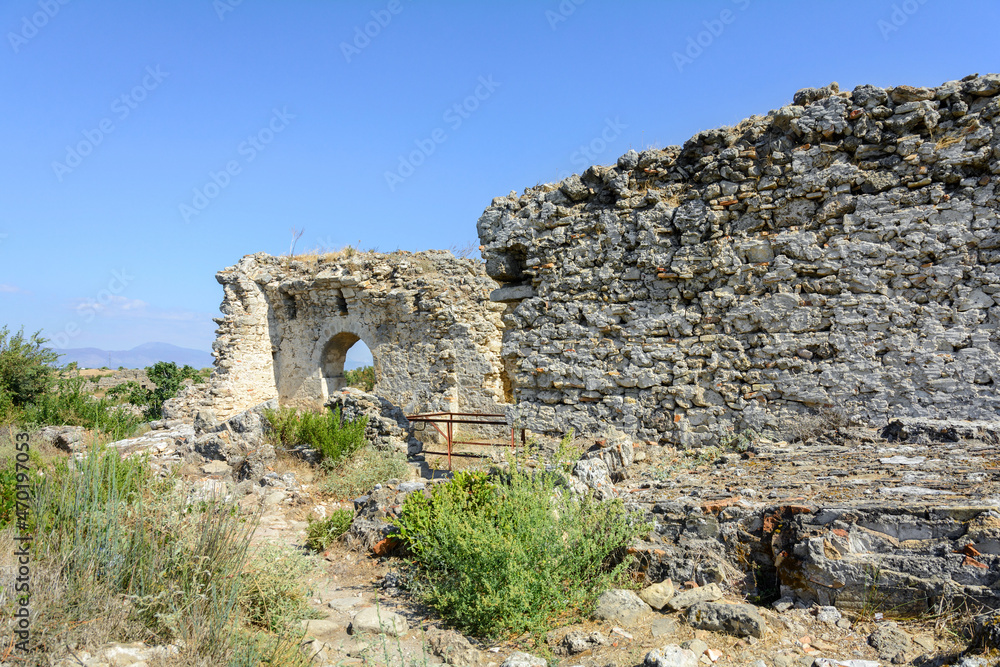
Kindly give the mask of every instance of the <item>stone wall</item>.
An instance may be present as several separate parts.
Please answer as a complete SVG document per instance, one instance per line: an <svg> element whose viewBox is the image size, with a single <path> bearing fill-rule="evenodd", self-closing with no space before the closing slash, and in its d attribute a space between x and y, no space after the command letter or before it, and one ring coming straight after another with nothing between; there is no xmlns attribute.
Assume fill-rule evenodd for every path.
<svg viewBox="0 0 1000 667"><path fill-rule="evenodd" d="M884 424L887 415L998 419L1000 362L1000 224L998 218L1000 75L955 80L934 88L860 86L849 92L831 86L798 91L792 104L732 127L700 132L683 146L627 153L612 167L591 166L583 175L495 199L477 223L489 274L504 284L492 297L507 304L502 355L513 384L512 418L539 432L598 431L607 423L645 439L691 446L712 443L736 429L784 429L805 412L829 406L863 420Z"/></svg>
<svg viewBox="0 0 1000 667"><path fill-rule="evenodd" d="M489 293L497 286L478 261L456 258L446 251L398 252L387 254L370 252L287 258L258 254L246 256L239 263L216 274L225 292L214 349L216 371L209 386L190 388L166 407L170 417L190 416L199 409L210 408L222 417L276 397L283 406L322 407L335 391L344 387L343 372L347 350L361 339L374 354L376 377L375 392L408 412L472 410L497 411L504 400L502 371L499 359L502 305L489 303Z"/></svg>
<svg viewBox="0 0 1000 667"><path fill-rule="evenodd" d="M145 369L121 369L99 377L97 384L97 388L101 390L106 390L129 381L137 382L142 387L148 389L155 390L157 385L149 379Z"/></svg>

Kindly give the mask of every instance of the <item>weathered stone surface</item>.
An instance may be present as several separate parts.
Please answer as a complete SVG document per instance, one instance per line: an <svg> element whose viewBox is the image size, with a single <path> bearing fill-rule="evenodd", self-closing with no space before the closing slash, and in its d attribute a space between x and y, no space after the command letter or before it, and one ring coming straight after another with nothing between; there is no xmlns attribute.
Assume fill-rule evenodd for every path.
<svg viewBox="0 0 1000 667"><path fill-rule="evenodd" d="M548 662L544 659L524 652L515 652L508 657L501 665L501 667L547 667Z"/></svg>
<svg viewBox="0 0 1000 667"><path fill-rule="evenodd" d="M214 428L218 425L218 420L214 412L209 409L204 409L202 410L198 410L194 417L193 424L196 434L201 434Z"/></svg>
<svg viewBox="0 0 1000 667"><path fill-rule="evenodd" d="M666 601L666 605L673 611L683 610L697 603L718 600L723 597L723 593L717 584L714 584L677 592Z"/></svg>
<svg viewBox="0 0 1000 667"><path fill-rule="evenodd" d="M900 629L893 622L887 622L879 625L871 634L868 639L868 643L876 650L880 659L891 661L896 664L905 662L905 654L912 648L912 641L909 635Z"/></svg>
<svg viewBox="0 0 1000 667"><path fill-rule="evenodd" d="M690 607L687 614L688 623L694 628L730 634L741 637L750 636L760 638L766 632L767 627L764 619L753 605L745 604L726 604L710 602L700 602Z"/></svg>
<svg viewBox="0 0 1000 667"><path fill-rule="evenodd" d="M1000 611L993 611L976 617L974 624L974 635L969 648L980 651L995 651L1000 650Z"/></svg>
<svg viewBox="0 0 1000 667"><path fill-rule="evenodd" d="M849 93L831 87L799 91L794 104L730 128L704 131L680 146L623 156L615 166L595 166L558 184L547 184L495 199L477 223L488 271L498 280L536 294L507 305L502 353L516 401L509 417L538 432L596 435L611 425L636 438L685 447L709 445L746 428L774 434L812 410L831 404L858 421L884 426L888 418L997 419L1000 396L993 388L1000 378L1000 214L1000 152L998 75L986 75L933 88L860 86ZM517 265L517 279L492 267Z"/></svg>
<svg viewBox="0 0 1000 667"><path fill-rule="evenodd" d="M606 620L624 624L632 624L643 615L651 611L650 607L632 591L621 589L610 589L601 595L598 599L593 618L600 620Z"/></svg>
<svg viewBox="0 0 1000 667"><path fill-rule="evenodd" d="M355 420L363 416L368 418L365 434L367 440L379 449L398 451L405 454L416 454L422 450L422 443L412 435L410 424L402 410L385 399L354 388L348 388L337 391L329 400L327 407L332 410L340 407L342 419Z"/></svg>
<svg viewBox="0 0 1000 667"><path fill-rule="evenodd" d="M344 628L343 624L327 619L308 619L301 622L305 636L323 641L328 640L340 633Z"/></svg>
<svg viewBox="0 0 1000 667"><path fill-rule="evenodd" d="M368 607L359 611L354 617L351 624L351 634L370 633L376 634L383 633L394 636L403 636L410 630L408 624L404 617L394 612L374 607Z"/></svg>
<svg viewBox="0 0 1000 667"><path fill-rule="evenodd" d="M638 593L639 597L651 607L657 610L661 610L675 594L675 590L671 581L667 580L647 587Z"/></svg>
<svg viewBox="0 0 1000 667"><path fill-rule="evenodd" d="M453 630L448 630L427 634L427 642L433 653L439 657L447 664L457 667L476 667L488 663L483 653L477 649L461 634Z"/></svg>
<svg viewBox="0 0 1000 667"><path fill-rule="evenodd" d="M610 642L600 631L588 632L578 631L572 631L565 635L560 643L564 650L570 655L574 655L587 650L591 650L597 646L605 646Z"/></svg>
<svg viewBox="0 0 1000 667"><path fill-rule="evenodd" d="M86 432L85 427L71 426L45 426L33 434L32 438L41 441L68 452L72 452L79 451L83 445L83 436Z"/></svg>
<svg viewBox="0 0 1000 667"><path fill-rule="evenodd" d="M646 655L643 663L644 667L699 667L698 657L691 650L682 648L677 645L668 645L661 648L654 649Z"/></svg>
<svg viewBox="0 0 1000 667"><path fill-rule="evenodd" d="M347 349L358 340L364 341L375 357L376 393L409 413L428 411L497 411L497 404L505 401L503 370L499 357L502 304L492 304L488 296L498 285L486 275L482 262L456 258L446 251L398 252L386 254L371 252L339 253L301 258L274 257L263 253L246 256L237 264L216 274L225 291L215 348L216 370L209 383L190 387L164 405L164 417L191 417L202 409L211 409L223 418L271 398L278 398L283 406L320 407L336 392L344 387L343 370Z"/></svg>

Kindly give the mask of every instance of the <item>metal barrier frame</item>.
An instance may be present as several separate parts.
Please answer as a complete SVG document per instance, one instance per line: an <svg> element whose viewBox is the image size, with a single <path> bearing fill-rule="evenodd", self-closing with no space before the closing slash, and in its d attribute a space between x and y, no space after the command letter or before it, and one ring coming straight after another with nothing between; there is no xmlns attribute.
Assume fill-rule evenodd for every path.
<svg viewBox="0 0 1000 667"><path fill-rule="evenodd" d="M498 446L496 442L458 441L454 439L454 425L480 425L507 426L506 416L501 414L462 413L448 412L437 412L408 415L407 419L412 423L429 423L447 442L448 470L452 471L452 457L473 457L478 455L467 453L453 453L453 445ZM512 452L515 448L515 434L516 428L511 426L510 445ZM523 448L526 441L524 428L520 428L520 439ZM445 425L445 430L440 429L439 424Z"/></svg>

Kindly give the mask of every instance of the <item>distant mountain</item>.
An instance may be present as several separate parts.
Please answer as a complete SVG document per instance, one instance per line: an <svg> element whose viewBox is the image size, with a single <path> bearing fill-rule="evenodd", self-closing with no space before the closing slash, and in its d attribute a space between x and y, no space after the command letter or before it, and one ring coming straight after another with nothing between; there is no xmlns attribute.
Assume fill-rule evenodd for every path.
<svg viewBox="0 0 1000 667"><path fill-rule="evenodd" d="M94 348L78 348L55 350L61 355L58 362L62 366L75 361L82 368L95 368L108 367L114 369L120 366L127 368L144 368L160 361L174 362L180 366L187 365L197 368L212 367L213 359L211 354L202 350L191 349L160 342L145 343L126 351L111 351Z"/></svg>

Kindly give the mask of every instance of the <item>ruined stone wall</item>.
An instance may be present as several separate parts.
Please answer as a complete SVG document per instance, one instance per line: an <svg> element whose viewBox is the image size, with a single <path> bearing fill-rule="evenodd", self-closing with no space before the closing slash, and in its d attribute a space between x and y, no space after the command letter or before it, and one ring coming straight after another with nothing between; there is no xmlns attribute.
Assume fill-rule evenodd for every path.
<svg viewBox="0 0 1000 667"><path fill-rule="evenodd" d="M137 382L141 387L153 390L158 386L149 379L145 369L123 369L115 371L108 375L100 376L97 383L97 388L101 390L106 390L129 381Z"/></svg>
<svg viewBox="0 0 1000 667"><path fill-rule="evenodd" d="M647 439L691 446L710 443L737 429L784 429L803 413L827 405L869 422L884 422L887 415L998 419L1000 372L1000 222L998 218L1000 75L953 80L936 88L859 86L849 93L832 86L799 91L792 104L731 127L701 132L681 147L626 153L614 167L591 167L582 175L496 199L477 223L489 274L504 284L493 299L508 303L502 355L512 380L515 402L511 417L540 432L598 431L607 423Z"/></svg>
<svg viewBox="0 0 1000 667"><path fill-rule="evenodd" d="M347 350L360 339L369 347L375 360L376 382L374 392L410 413L426 411L497 411L504 398L499 352L502 305L490 303L489 295L496 285L479 262L456 258L446 251L390 253L343 253L302 258L273 257L262 253L244 257L239 263L216 274L225 291L214 350L217 369L208 388L192 388L167 407L171 417L181 417L203 408L214 409L223 417L276 397L283 406L316 407L323 405L334 391L344 386L343 367Z"/></svg>

